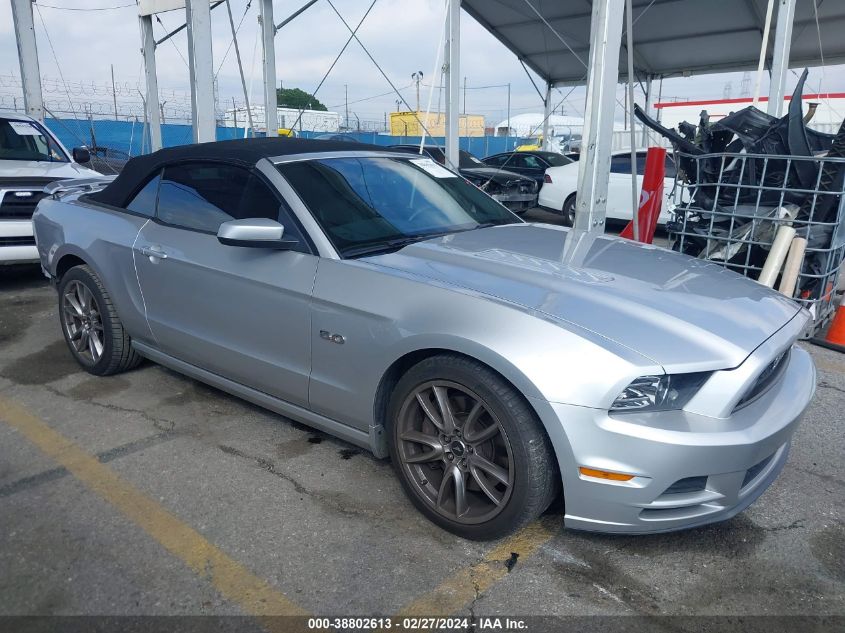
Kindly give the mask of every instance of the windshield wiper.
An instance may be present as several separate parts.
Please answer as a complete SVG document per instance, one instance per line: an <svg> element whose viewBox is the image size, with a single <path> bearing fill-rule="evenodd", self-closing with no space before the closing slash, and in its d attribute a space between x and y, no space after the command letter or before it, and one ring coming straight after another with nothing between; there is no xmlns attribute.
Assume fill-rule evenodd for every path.
<svg viewBox="0 0 845 633"><path fill-rule="evenodd" d="M496 226L500 224L495 222L480 223L472 227L441 232L424 234L415 236L406 236L385 241L377 244L354 247L343 251L342 255L348 258L393 252L411 244L442 236Z"/></svg>
<svg viewBox="0 0 845 633"><path fill-rule="evenodd" d="M351 248L343 251L342 255L347 258L368 255L388 253L396 251L408 245L430 239L447 235L452 232L442 232L440 233L432 233L414 236L408 236L389 240L375 244Z"/></svg>

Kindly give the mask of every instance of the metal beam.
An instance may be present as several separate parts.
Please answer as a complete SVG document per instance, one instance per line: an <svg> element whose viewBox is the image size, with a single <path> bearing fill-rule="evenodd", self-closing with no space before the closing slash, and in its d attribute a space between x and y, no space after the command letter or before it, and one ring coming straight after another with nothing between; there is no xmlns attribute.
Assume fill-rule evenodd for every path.
<svg viewBox="0 0 845 633"><path fill-rule="evenodd" d="M162 139L160 123L159 96L157 81L157 75L155 53L156 46L153 33L152 15L139 16L142 44L142 52L144 63L146 90L145 106L146 110L146 117L149 128L149 136L151 151L156 151L162 148Z"/></svg>
<svg viewBox="0 0 845 633"><path fill-rule="evenodd" d="M41 84L33 15L31 0L11 0L11 4L18 51L23 93L25 113L30 116L40 121L44 120L44 108Z"/></svg>
<svg viewBox="0 0 845 633"><path fill-rule="evenodd" d="M547 82L544 103L544 116L542 130L543 141L541 147L547 151L551 151L551 145L549 137L549 120L551 115L552 101L551 97L552 85Z"/></svg>
<svg viewBox="0 0 845 633"><path fill-rule="evenodd" d="M782 115L788 69L796 0L778 0L778 7L775 38L773 50L769 96L767 110L770 115L777 117Z"/></svg>
<svg viewBox="0 0 845 633"><path fill-rule="evenodd" d="M460 64L460 20L461 0L448 0L448 11L445 60L446 64L446 130L445 147L447 164L454 168L459 166L459 130Z"/></svg>
<svg viewBox="0 0 845 633"><path fill-rule="evenodd" d="M186 0L186 15L192 107L193 143L216 141L216 136L213 61L210 12L209 0Z"/></svg>
<svg viewBox="0 0 845 633"><path fill-rule="evenodd" d="M647 115L653 118L655 117L654 109L653 86L653 75L649 73L646 77L644 111ZM642 137L642 147L648 147L649 143L649 128L643 124ZM632 112L632 126L633 124L633 110Z"/></svg>
<svg viewBox="0 0 845 633"><path fill-rule="evenodd" d="M264 98L265 121L266 135L270 137L278 136L278 120L274 37L276 30L273 20L273 0L260 0L260 12L259 17L262 37Z"/></svg>
<svg viewBox="0 0 845 633"><path fill-rule="evenodd" d="M317 2L319 0L309 0L306 4L292 14L287 18L274 27L274 31L278 31L305 11Z"/></svg>
<svg viewBox="0 0 845 633"><path fill-rule="evenodd" d="M168 33L160 39L155 42L157 46L166 41L182 31L187 28L187 23L185 23L173 30ZM221 0L211 5L210 8L212 10L223 4L224 4L224 0Z"/></svg>
<svg viewBox="0 0 845 633"><path fill-rule="evenodd" d="M578 193L575 224L576 229L587 231L603 232L606 213L617 81L624 10L624 0L599 0L594 2L591 22L589 66L581 158L579 164Z"/></svg>

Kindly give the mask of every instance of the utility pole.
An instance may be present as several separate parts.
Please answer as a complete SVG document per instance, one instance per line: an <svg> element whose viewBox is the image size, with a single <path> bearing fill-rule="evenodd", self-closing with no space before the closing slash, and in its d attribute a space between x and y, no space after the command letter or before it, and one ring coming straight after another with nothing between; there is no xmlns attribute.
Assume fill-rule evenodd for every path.
<svg viewBox="0 0 845 633"><path fill-rule="evenodd" d="M349 128L349 120L348 97L348 84L345 84L345 117L344 122L347 129Z"/></svg>
<svg viewBox="0 0 845 633"><path fill-rule="evenodd" d="M111 81L113 98L114 116L115 120L118 120L118 115L116 97L116 93L114 75L114 68L112 63L111 65Z"/></svg>
<svg viewBox="0 0 845 633"><path fill-rule="evenodd" d="M417 114L420 110L420 83L423 77L423 73L421 70L411 74L412 80L416 81L415 82L416 86L416 110Z"/></svg>

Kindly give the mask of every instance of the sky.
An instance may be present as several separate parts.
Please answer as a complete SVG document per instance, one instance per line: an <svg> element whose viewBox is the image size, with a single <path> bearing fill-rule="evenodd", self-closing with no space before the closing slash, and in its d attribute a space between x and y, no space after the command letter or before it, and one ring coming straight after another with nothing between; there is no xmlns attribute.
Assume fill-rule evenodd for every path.
<svg viewBox="0 0 845 633"><path fill-rule="evenodd" d="M111 74L113 66L120 112L140 112L139 86L143 90L142 62L136 9L131 0L42 0L33 6L46 104L56 110L76 110L88 102L95 113L112 111ZM357 34L412 108L417 100L411 74L422 70L421 107L426 108L445 16L443 0L377 0ZM461 75L466 77L466 112L485 115L489 127L506 117L509 83L512 114L543 111L541 100L516 57L465 12L461 21ZM282 85L313 92L345 43L349 32L326 1L321 0L276 35L276 72ZM347 93L351 121L382 122L386 112L397 109L395 93L359 45L352 41L316 95L326 106L343 114ZM157 48L159 86L167 120L190 113L186 37L184 30ZM244 102L225 3L212 12L213 45L219 107L231 106L232 98ZM253 101L260 102L261 49L258 40L257 1L230 0L248 83L252 84ZM694 99L742 96L743 73L665 79L662 88L663 98ZM0 109L20 103L19 69L9 1L0 3ZM845 65L826 68L825 73L813 68L808 85L814 91L841 91L845 85ZM556 104L566 97L557 112L577 116L583 114L584 88L557 88L552 101ZM332 0L353 29L369 7L371 0ZM161 24L153 24L157 39L184 22L183 10L160 14ZM302 5L305 0L275 0L276 24ZM439 92L434 90L432 109L437 110ZM790 73L790 90L798 75ZM764 76L762 92L766 94L768 81ZM616 119L624 117L620 106ZM625 100L620 86L619 101Z"/></svg>

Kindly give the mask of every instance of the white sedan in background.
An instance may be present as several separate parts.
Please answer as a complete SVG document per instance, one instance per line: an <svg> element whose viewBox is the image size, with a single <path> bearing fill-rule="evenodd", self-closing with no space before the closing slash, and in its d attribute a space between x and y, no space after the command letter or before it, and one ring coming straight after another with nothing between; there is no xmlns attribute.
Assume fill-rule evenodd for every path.
<svg viewBox="0 0 845 633"><path fill-rule="evenodd" d="M567 224L571 226L574 222L576 193L578 181L578 161L558 167L551 167L545 171L544 183L540 191L538 202L539 206L563 215ZM606 218L627 221L632 219L631 202L631 156L629 150L612 153L608 188L607 211ZM669 204L674 186L676 168L671 155L667 154L662 207L658 221L658 225L665 225L669 219ZM637 187L641 192L645 165L646 150L637 152Z"/></svg>

